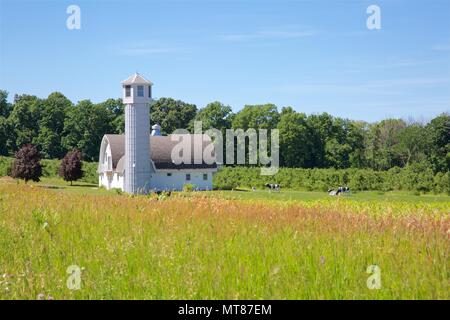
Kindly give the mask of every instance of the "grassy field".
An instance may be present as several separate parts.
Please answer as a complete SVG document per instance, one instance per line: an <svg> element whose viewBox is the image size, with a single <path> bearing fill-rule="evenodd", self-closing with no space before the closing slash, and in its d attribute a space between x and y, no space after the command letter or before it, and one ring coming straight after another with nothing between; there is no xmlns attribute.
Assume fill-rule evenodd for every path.
<svg viewBox="0 0 450 320"><path fill-rule="evenodd" d="M342 199L360 201L391 202L426 203L450 203L450 196L442 194L438 195L432 193L420 194L409 191L391 191L387 192L375 191L367 191L351 192L338 197L330 197L326 192L310 191L288 190L284 189L280 192L269 192L266 190L257 190L253 192L249 189L243 188L233 190L224 190L199 193L203 196L209 196L214 198L218 198L234 200L259 200L268 201L299 202L317 200L321 200L342 201ZM117 194L116 190L107 190L99 187L95 184L77 181L71 185L59 178L41 178L40 183L30 182L30 184L43 189L82 194L111 195ZM3 182L24 184L22 183L5 177Z"/></svg>
<svg viewBox="0 0 450 320"><path fill-rule="evenodd" d="M450 197L446 195L440 195L428 194L416 195L411 192L392 191L388 192L372 191L351 192L337 197L331 197L325 192L304 191L292 190L283 190L280 192L269 192L266 190L259 190L253 191L245 189L239 189L232 191L219 191L207 192L206 194L210 195L213 197L221 197L226 199L249 200L280 201L296 202L301 201L311 201L325 199L335 200L341 199L360 201L395 202L425 203L440 202L450 202Z"/></svg>
<svg viewBox="0 0 450 320"><path fill-rule="evenodd" d="M417 196L410 193L391 193L361 192L342 197L330 197L323 193L282 190L279 194L262 191L221 191L198 193L176 193L169 196L130 196L100 189L88 184L70 186L59 180L44 180L40 183L26 185L5 179L0 182L0 299L142 299L432 299L449 299L450 200L448 196L425 195ZM381 271L381 288L372 290L367 288L367 267L377 265ZM81 267L81 289L69 290L67 268L72 265Z"/></svg>

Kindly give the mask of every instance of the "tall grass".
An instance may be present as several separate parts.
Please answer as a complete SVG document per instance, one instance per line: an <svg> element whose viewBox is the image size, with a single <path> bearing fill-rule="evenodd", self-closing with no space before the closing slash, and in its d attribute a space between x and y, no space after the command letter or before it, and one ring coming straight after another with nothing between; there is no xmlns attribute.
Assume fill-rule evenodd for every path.
<svg viewBox="0 0 450 320"><path fill-rule="evenodd" d="M300 204L273 202L228 200L195 195L177 195L166 198L156 197L131 197L124 195L85 195L52 191L26 185L0 184L0 299L35 299L39 297L59 299L353 299L449 299L448 253L450 252L448 207L416 204L406 205L385 203L373 208L368 204L340 201L332 203L318 202ZM67 269L71 264L83 268L81 290L69 290L66 285ZM381 268L381 290L367 289L367 266L376 264Z"/></svg>

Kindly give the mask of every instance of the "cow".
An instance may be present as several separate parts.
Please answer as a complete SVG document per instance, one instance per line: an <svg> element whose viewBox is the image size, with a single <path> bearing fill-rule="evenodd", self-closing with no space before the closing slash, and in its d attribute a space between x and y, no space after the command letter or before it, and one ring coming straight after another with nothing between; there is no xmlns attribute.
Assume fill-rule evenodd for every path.
<svg viewBox="0 0 450 320"><path fill-rule="evenodd" d="M264 185L269 189L269 192L273 191L271 190L279 192L281 188L282 187L278 184L268 184Z"/></svg>
<svg viewBox="0 0 450 320"><path fill-rule="evenodd" d="M343 193L346 193L350 191L350 188L348 187L338 187L337 190L332 189L328 189L328 194L332 196L337 196Z"/></svg>

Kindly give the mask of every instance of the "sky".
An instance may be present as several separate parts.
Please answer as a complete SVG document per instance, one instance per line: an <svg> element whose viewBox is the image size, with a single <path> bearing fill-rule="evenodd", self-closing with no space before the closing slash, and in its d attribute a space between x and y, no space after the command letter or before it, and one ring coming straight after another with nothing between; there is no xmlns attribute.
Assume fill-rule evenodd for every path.
<svg viewBox="0 0 450 320"><path fill-rule="evenodd" d="M12 98L14 94L32 94L44 98L54 91L61 92L74 102L86 99L97 102L121 96L121 81L137 71L154 83L153 94L155 98L170 97L196 104L199 109L213 101L220 101L237 111L247 104L274 103L280 109L287 106L308 114L327 112L333 115L358 120L373 121L393 117L426 121L443 112L450 112L450 0L328 0L303 1L229 0L145 1L141 0L63 1L0 0L0 89L7 90ZM72 4L80 6L81 28L71 30L66 27L67 7ZM381 13L381 29L369 30L366 24L369 15L366 10L371 5L378 5Z"/></svg>

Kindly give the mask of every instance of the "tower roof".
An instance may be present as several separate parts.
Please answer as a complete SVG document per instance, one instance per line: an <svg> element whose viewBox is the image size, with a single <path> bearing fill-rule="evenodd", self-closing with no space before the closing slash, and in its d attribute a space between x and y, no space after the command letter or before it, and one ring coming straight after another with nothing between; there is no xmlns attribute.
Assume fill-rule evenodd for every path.
<svg viewBox="0 0 450 320"><path fill-rule="evenodd" d="M130 77L123 81L122 82L123 85L142 84L147 85L152 85L154 84L150 81L146 79L138 73L136 71L136 73L130 76Z"/></svg>

